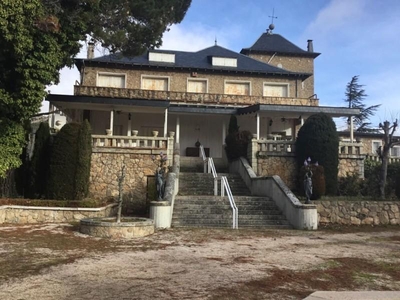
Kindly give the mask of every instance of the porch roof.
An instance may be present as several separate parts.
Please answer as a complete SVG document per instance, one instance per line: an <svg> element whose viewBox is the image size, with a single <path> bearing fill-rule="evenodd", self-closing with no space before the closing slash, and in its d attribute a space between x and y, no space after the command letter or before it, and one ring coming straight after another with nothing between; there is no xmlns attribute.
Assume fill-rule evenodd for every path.
<svg viewBox="0 0 400 300"><path fill-rule="evenodd" d="M240 115L258 112L262 112L275 113L289 115L297 115L307 116L318 113L324 113L332 117L345 117L357 115L360 113L360 110L355 108L336 107L318 106L305 106L283 105L257 104L237 109L237 114Z"/></svg>
<svg viewBox="0 0 400 300"><path fill-rule="evenodd" d="M170 104L169 111L169 112L176 113L184 113L205 114L221 114L230 115L238 113L237 112L237 107L218 105L204 105L182 104Z"/></svg>

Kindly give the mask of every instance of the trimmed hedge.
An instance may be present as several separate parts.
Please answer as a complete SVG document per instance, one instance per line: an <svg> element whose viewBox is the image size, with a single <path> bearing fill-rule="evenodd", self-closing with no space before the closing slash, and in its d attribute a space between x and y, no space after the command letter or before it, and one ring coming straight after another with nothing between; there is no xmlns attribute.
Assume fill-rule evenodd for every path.
<svg viewBox="0 0 400 300"><path fill-rule="evenodd" d="M236 116L232 115L230 119L228 130L228 134L225 139L225 145L226 143L225 149L228 160L232 161L241 157L247 157L247 152L248 144L251 140L251 133L248 131L239 131L239 127L237 124L237 120Z"/></svg>
<svg viewBox="0 0 400 300"><path fill-rule="evenodd" d="M90 126L86 120L82 125L75 123L69 123L64 126L57 135L54 140L50 162L50 168L47 195L49 199L75 200L83 199L87 196L88 190L90 170L91 146Z"/></svg>
<svg viewBox="0 0 400 300"><path fill-rule="evenodd" d="M317 161L319 165L323 166L325 171L326 191L328 195L337 195L338 173L338 162L339 164L338 154L339 140L334 121L330 117L323 113L319 113L309 117L300 129L298 133L298 137L296 141L296 158L299 169L304 164L304 160L310 157L313 161Z"/></svg>

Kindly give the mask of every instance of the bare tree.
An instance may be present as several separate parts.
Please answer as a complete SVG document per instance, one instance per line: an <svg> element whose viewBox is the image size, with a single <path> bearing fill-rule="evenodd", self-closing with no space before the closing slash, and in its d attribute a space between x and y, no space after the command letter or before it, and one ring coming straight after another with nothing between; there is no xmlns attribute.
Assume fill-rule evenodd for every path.
<svg viewBox="0 0 400 300"><path fill-rule="evenodd" d="M400 141L398 138L394 138L393 135L396 130L398 126L398 122L396 118L392 125L389 121L384 121L383 124L379 122L379 127L383 132L383 146L379 147L378 154L382 162L382 166L381 166L379 186L381 199L385 199L385 188L387 176L387 171L390 153L391 148L396 145L400 145Z"/></svg>

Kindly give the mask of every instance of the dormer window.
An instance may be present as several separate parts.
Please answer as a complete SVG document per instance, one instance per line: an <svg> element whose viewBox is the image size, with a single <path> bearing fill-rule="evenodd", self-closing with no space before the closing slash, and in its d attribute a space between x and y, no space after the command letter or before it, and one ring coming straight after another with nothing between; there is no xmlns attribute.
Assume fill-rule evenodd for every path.
<svg viewBox="0 0 400 300"><path fill-rule="evenodd" d="M175 54L167 53L153 52L149 52L149 61L152 62L158 62L171 63L175 63Z"/></svg>
<svg viewBox="0 0 400 300"><path fill-rule="evenodd" d="M236 58L218 57L213 56L212 59L212 65L215 66L236 67L237 67L237 60Z"/></svg>

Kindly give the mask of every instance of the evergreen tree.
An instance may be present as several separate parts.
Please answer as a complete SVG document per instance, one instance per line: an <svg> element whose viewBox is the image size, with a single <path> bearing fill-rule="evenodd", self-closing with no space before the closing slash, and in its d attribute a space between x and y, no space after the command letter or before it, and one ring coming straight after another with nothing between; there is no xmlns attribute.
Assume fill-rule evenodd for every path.
<svg viewBox="0 0 400 300"><path fill-rule="evenodd" d="M372 130L368 127L372 124L368 121L371 116L373 116L376 111L381 105L373 105L366 108L364 101L367 96L364 89L364 85L358 83L359 76L353 76L351 80L347 85L345 95L346 97L345 102L347 102L349 108L356 108L360 109L360 114L354 117L354 123L356 127L356 131L364 132ZM350 123L350 116L347 120L348 124Z"/></svg>
<svg viewBox="0 0 400 300"><path fill-rule="evenodd" d="M330 117L323 113L319 113L309 117L299 131L296 141L296 157L299 170L309 156L313 162L318 162L318 164L323 166L325 171L326 193L329 195L336 195L337 191L338 175L338 165L339 161L338 154L339 140L334 121Z"/></svg>

